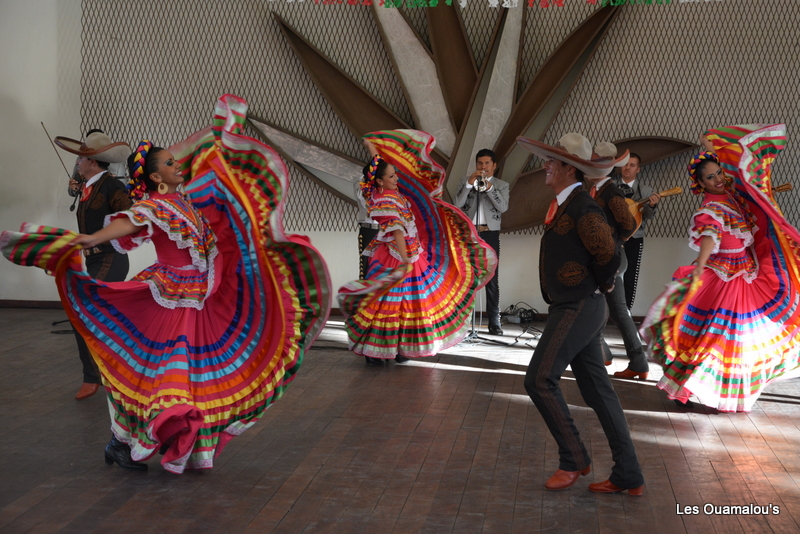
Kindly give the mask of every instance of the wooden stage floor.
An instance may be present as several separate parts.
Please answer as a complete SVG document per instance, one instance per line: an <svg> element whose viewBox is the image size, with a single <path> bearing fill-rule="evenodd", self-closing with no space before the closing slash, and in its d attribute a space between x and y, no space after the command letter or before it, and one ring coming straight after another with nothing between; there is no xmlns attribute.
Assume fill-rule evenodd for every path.
<svg viewBox="0 0 800 534"><path fill-rule="evenodd" d="M0 309L0 532L227 533L250 532L414 533L599 532L662 533L799 532L800 520L800 382L792 379L771 385L750 414L722 414L704 409L679 408L654 386L660 374L654 365L648 382L615 380L647 480L644 496L597 495L586 490L589 483L606 479L611 469L610 451L594 414L584 404L569 373L562 382L574 418L593 457L593 472L565 492L546 491L542 484L557 467L556 446L522 385L532 349L521 341L513 347L461 345L434 358L374 368L347 351L341 322L331 321L290 388L253 428L231 441L212 470L175 475L164 471L154 457L146 474L104 465L103 448L111 436L104 394L79 402L72 399L82 380L73 335L51 335L51 322L65 317L60 310ZM763 507L770 515L714 515L726 505ZM520 327L510 325L503 340L512 342ZM697 513L678 514L677 507L696 507ZM609 342L620 341L609 328ZM626 366L618 358L612 370Z"/></svg>

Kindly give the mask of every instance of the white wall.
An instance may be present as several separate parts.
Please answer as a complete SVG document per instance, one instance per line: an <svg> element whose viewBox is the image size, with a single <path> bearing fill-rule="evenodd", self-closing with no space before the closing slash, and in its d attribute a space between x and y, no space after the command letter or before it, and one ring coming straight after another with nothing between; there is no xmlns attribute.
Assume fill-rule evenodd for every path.
<svg viewBox="0 0 800 534"><path fill-rule="evenodd" d="M68 209L71 199L66 193L67 178L40 124L42 120L52 135L77 135L80 122L80 2L45 0L0 0L0 41L3 52L0 58L0 141L0 230L14 230L24 221L70 228L76 228L75 216ZM15 266L3 259L0 263L0 299L39 300L58 300L53 282L40 270ZM69 169L75 158L64 157Z"/></svg>

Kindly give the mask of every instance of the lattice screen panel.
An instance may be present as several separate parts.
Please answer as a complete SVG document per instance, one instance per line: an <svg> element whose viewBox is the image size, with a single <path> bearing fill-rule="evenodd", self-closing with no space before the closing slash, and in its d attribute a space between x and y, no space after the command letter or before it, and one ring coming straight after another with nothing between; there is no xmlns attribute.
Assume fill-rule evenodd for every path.
<svg viewBox="0 0 800 534"><path fill-rule="evenodd" d="M112 137L134 143L144 136L166 146L209 124L216 97L228 91L248 99L251 114L360 160L367 154L318 91L282 35L272 13L276 13L408 123L412 118L369 7L261 0L193 1L188 0L82 0L82 128L103 127ZM580 131L595 141L656 134L694 141L705 127L746 122L786 121L789 126L789 146L776 165L775 181L781 183L800 169L797 93L800 42L797 31L800 15L796 0L728 0L624 7L545 138L549 143L568 131ZM594 8L582 0L566 0L565 7L527 8L518 85L523 88L553 50ZM289 231L354 230L354 209L292 169L287 222ZM478 65L484 61L496 19L502 11L481 0L473 0L461 11ZM663 201L661 213L649 228L650 235L683 237L698 199L687 195ZM684 183L685 155L646 167L641 175L658 189ZM778 197L790 219L796 223L800 193L790 192ZM427 39L426 9L405 9L413 26Z"/></svg>
<svg viewBox="0 0 800 534"><path fill-rule="evenodd" d="M398 8L410 25L417 33L430 51L431 45L427 23L426 8L415 8L402 6Z"/></svg>
<svg viewBox="0 0 800 534"><path fill-rule="evenodd" d="M552 8L533 8L525 9L522 35L521 58L517 88L518 97L523 92L547 58L551 55L566 37L599 7L588 4L584 1L566 0L564 7Z"/></svg>
<svg viewBox="0 0 800 534"><path fill-rule="evenodd" d="M788 147L777 160L773 175L776 183L792 181L800 169L800 108L797 104L798 70L800 63L800 11L797 0L727 0L723 2L674 3L669 5L637 5L624 7L545 137L545 142L553 143L564 133L571 131L581 132L593 140L607 140L649 135L669 136L693 142L709 127L758 122L786 122L788 127ZM660 214L648 225L648 236L685 237L691 213L698 207L699 199L689 193L686 166L689 155L683 154L646 167L640 175L658 191L680 184L688 192L683 195L664 199ZM790 221L797 226L799 218L800 193L793 191L777 195L777 199Z"/></svg>
<svg viewBox="0 0 800 534"><path fill-rule="evenodd" d="M473 52L478 69L480 70L481 66L489 51L489 46L494 29L498 18L501 14L502 8L491 8L487 0L471 0L464 9L457 7L462 16L467 36L473 48Z"/></svg>
<svg viewBox="0 0 800 534"><path fill-rule="evenodd" d="M111 136L133 144L145 136L162 145L171 145L210 123L216 98L227 91L246 98L250 105L250 113L359 159L366 159L366 152L328 105L290 49L271 14L275 12L409 123L411 116L368 7L240 0L213 2L135 0L83 0L82 5L82 130L102 126ZM351 230L355 227L353 207L324 190L294 170L286 214L290 231Z"/></svg>

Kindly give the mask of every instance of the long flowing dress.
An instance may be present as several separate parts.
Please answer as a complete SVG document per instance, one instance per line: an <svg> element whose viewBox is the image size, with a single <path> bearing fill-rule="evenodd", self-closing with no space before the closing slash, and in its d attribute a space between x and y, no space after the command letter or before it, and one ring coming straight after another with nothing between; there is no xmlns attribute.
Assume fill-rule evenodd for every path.
<svg viewBox="0 0 800 534"><path fill-rule="evenodd" d="M4 232L0 238L4 255L17 264L38 266L53 273L68 316L86 340L107 389L114 436L130 445L133 461L146 460L164 447L163 468L179 474L186 468L209 468L226 443L255 423L270 404L280 397L297 373L305 353L323 327L330 308L330 284L326 266L317 251L303 237L284 234L282 216L288 172L278 155L266 145L240 134L245 124L246 102L228 94L218 101L213 125L170 149L192 177L185 194L153 195L113 217L127 217L142 229L113 243L118 251L130 251L149 239L156 245L157 262L127 282L106 283L92 279L83 269L81 249L73 243L77 234L61 229L23 225L22 233Z"/></svg>
<svg viewBox="0 0 800 534"><path fill-rule="evenodd" d="M690 246L698 250L703 236L710 236L714 242L714 249L701 276L695 281L690 274L695 266L683 266L676 271L671 282L650 308L642 325L641 334L650 347L652 358L663 366L664 374L658 384L670 397L685 402L693 394L701 403L722 411L750 411L766 385L775 380L797 376L800 371L800 281L798 267L800 260L800 234L784 218L772 195L770 166L785 143L784 125L762 126L752 125L723 128L708 133L725 172L734 179L734 189L720 195L706 194L699 210L694 214L690 231Z"/></svg>
<svg viewBox="0 0 800 534"><path fill-rule="evenodd" d="M387 359L400 355L407 357L431 356L462 341L467 332L476 292L490 280L497 266L497 255L479 236L473 224L458 208L441 200L444 170L429 157L435 141L429 134L413 130L378 131L365 137L373 143L384 160L393 165L399 178L397 192L377 192L372 199L370 213L380 224L379 233L365 253L371 256L368 279L349 282L339 290L340 308L345 316L350 349L358 355ZM392 234L395 229L403 230L412 264L402 264Z"/></svg>

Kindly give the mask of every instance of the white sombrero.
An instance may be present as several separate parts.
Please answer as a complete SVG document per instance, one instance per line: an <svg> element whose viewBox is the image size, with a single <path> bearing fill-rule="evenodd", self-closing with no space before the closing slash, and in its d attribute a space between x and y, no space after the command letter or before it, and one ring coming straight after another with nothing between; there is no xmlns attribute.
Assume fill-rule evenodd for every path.
<svg viewBox="0 0 800 534"><path fill-rule="evenodd" d="M91 159L109 163L120 163L125 161L128 156L132 151L129 145L123 142L113 142L107 134L100 132L93 132L87 136L84 142L60 136L54 139L54 143L63 149L71 153Z"/></svg>
<svg viewBox="0 0 800 534"><path fill-rule="evenodd" d="M628 161L629 153L627 149L620 158L610 157L604 157L592 160L593 153L591 144L587 138L577 133L568 133L560 138L557 146L551 146L535 140L519 136L516 141L519 146L544 159L553 158L568 164L578 169L587 177L607 176L622 160Z"/></svg>
<svg viewBox="0 0 800 534"><path fill-rule="evenodd" d="M624 167L628 162L630 158L630 154L627 150L621 159L616 159L617 151L617 147L611 142L604 141L597 144L594 149L593 154L592 161L604 161L613 160L617 161L614 167Z"/></svg>

